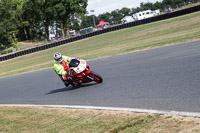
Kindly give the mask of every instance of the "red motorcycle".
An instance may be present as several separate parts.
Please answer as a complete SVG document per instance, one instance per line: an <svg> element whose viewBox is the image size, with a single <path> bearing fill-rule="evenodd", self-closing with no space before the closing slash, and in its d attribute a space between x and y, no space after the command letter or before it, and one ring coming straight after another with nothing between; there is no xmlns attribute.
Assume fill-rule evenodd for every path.
<svg viewBox="0 0 200 133"><path fill-rule="evenodd" d="M93 71L92 72L89 66L86 62L86 61L81 59L77 60L78 59L72 59L69 65L69 67L71 70L71 77L69 79L69 83L73 86L77 85L76 84L87 83L93 81L97 83L102 83L103 79L100 75Z"/></svg>

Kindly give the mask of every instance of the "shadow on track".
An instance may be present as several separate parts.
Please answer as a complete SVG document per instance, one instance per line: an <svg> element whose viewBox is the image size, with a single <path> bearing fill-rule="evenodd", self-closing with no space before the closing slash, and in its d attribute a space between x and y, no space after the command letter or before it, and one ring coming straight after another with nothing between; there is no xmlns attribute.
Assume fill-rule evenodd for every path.
<svg viewBox="0 0 200 133"><path fill-rule="evenodd" d="M98 84L96 83L92 83L88 84L78 85L76 87L72 87L72 86L62 88L53 90L45 94L46 95L57 93L68 91L72 91L77 89L91 86Z"/></svg>

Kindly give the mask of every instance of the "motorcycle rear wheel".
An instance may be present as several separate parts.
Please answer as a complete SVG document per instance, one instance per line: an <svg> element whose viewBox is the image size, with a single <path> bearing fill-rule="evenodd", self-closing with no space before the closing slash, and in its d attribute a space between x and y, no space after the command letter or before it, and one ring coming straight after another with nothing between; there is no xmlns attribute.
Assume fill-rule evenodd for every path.
<svg viewBox="0 0 200 133"><path fill-rule="evenodd" d="M103 79L100 75L93 71L91 71L88 75L94 79L93 81L97 82L98 83L102 83L103 81Z"/></svg>

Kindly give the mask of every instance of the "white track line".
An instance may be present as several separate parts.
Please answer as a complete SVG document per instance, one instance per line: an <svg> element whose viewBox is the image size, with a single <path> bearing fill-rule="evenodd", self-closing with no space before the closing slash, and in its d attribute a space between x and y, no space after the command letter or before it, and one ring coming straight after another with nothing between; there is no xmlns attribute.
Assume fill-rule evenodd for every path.
<svg viewBox="0 0 200 133"><path fill-rule="evenodd" d="M167 111L151 110L144 109L130 108L126 108L112 107L108 107L92 106L83 106L67 105L39 105L23 104L0 104L0 107L11 107L9 106L18 107L38 107L55 108L61 108L78 109L87 109L98 110L102 110L119 111L127 111L139 113L145 113L160 114L164 114L177 115L189 117L196 117L200 118L200 112L187 112L171 111Z"/></svg>

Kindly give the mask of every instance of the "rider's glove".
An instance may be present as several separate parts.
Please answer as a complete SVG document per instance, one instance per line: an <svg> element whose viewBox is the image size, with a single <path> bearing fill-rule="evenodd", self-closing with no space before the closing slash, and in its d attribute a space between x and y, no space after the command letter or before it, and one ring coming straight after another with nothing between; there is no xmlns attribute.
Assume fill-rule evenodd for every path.
<svg viewBox="0 0 200 133"><path fill-rule="evenodd" d="M71 76L71 69L69 68L67 68L66 75Z"/></svg>

